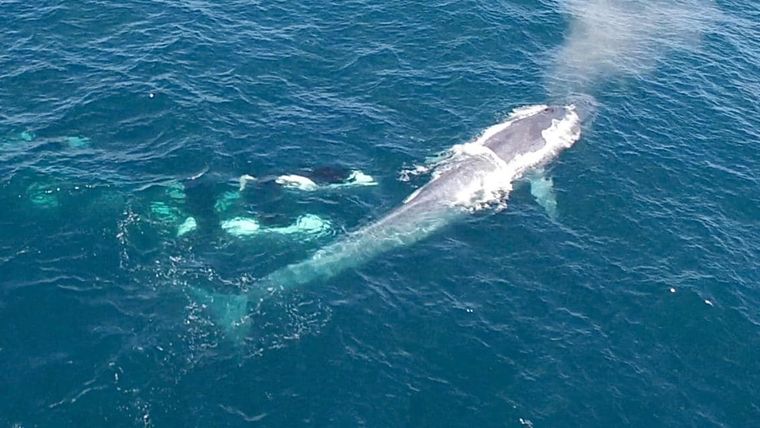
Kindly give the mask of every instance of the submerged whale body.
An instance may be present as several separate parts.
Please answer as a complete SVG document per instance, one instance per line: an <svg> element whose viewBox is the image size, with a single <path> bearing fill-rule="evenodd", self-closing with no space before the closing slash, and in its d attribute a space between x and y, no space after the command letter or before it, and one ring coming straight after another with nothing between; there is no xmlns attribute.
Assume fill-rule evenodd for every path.
<svg viewBox="0 0 760 428"><path fill-rule="evenodd" d="M431 180L404 200L403 204L376 221L351 233L319 250L306 260L286 266L266 276L244 296L215 296L214 301L224 315L218 322L231 326L239 326L246 314L239 312L249 300L259 299L265 294L329 278L343 271L360 265L382 253L398 247L414 243L471 212L486 208L504 208L513 183L530 172L534 172L576 142L580 136L580 120L574 106L541 106L519 108L504 122L490 127L475 141L455 146L435 167ZM540 180L544 185L551 181Z"/></svg>

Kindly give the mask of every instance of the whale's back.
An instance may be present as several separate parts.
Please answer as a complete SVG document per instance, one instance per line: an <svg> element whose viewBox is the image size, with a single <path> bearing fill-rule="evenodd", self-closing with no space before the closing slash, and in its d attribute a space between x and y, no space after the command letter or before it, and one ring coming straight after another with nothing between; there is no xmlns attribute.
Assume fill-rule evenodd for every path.
<svg viewBox="0 0 760 428"><path fill-rule="evenodd" d="M504 161L508 162L520 155L540 150L547 142L543 135L543 131L549 129L555 121L561 121L565 116L567 110L563 107L553 107L549 106L532 115L518 119L502 130L489 137L483 144L490 149Z"/></svg>

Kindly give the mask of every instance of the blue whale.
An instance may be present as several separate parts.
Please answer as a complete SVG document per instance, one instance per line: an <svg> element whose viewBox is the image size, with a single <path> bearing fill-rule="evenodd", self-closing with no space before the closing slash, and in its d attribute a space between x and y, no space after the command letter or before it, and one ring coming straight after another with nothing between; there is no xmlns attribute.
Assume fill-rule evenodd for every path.
<svg viewBox="0 0 760 428"><path fill-rule="evenodd" d="M248 304L274 292L285 290L332 277L348 269L354 268L385 252L415 243L472 212L487 208L503 209L514 182L540 169L564 150L572 146L580 137L580 120L574 106L540 106L526 107L516 110L503 122L486 129L475 141L453 147L434 167L431 180L406 198L402 204L383 217L325 246L303 261L288 265L264 277L244 294L233 296L207 295L209 307L216 312L215 322L228 327L238 327L245 324Z"/></svg>

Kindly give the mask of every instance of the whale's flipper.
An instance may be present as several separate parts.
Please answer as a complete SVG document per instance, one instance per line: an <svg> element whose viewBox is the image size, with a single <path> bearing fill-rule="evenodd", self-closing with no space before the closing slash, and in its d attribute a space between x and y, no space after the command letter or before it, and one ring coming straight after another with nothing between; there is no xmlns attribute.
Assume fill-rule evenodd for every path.
<svg viewBox="0 0 760 428"><path fill-rule="evenodd" d="M557 216L557 205L556 194L554 190L552 178L546 176L542 169L531 174L527 177L531 186L531 193L539 205L544 208L547 214L552 220L556 220Z"/></svg>
<svg viewBox="0 0 760 428"><path fill-rule="evenodd" d="M208 312L213 323L224 330L226 336L237 343L242 343L245 339L245 334L249 331L250 321L248 306L249 298L247 295L235 294L213 293L197 287L189 287L190 294L197 304Z"/></svg>

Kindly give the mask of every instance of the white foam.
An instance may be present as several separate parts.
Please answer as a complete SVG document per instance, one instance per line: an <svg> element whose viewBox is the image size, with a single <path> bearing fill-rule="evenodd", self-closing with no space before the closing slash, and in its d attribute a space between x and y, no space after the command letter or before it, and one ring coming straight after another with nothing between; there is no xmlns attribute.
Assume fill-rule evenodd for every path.
<svg viewBox="0 0 760 428"><path fill-rule="evenodd" d="M433 165L415 165L410 168L405 168L400 171L398 175L398 180L404 182L410 181L411 177L426 174L432 169Z"/></svg>
<svg viewBox="0 0 760 428"><path fill-rule="evenodd" d="M339 183L334 183L321 186L316 183L308 177L292 174L279 176L275 181L284 187L304 191L311 191L337 189L353 187L375 186L378 184L373 177L360 170L353 170L345 180Z"/></svg>
<svg viewBox="0 0 760 428"><path fill-rule="evenodd" d="M363 172L359 170L353 170L345 182L345 184L351 186L372 186L377 185L377 183L372 176L368 175Z"/></svg>
<svg viewBox="0 0 760 428"><path fill-rule="evenodd" d="M248 174L244 174L239 177L239 190L240 192L244 191L249 181L250 182L254 181L257 179L253 176Z"/></svg>
<svg viewBox="0 0 760 428"><path fill-rule="evenodd" d="M328 189L337 189L351 187L374 186L378 184L373 177L359 170L353 170L351 173L343 182L331 184L322 187Z"/></svg>

